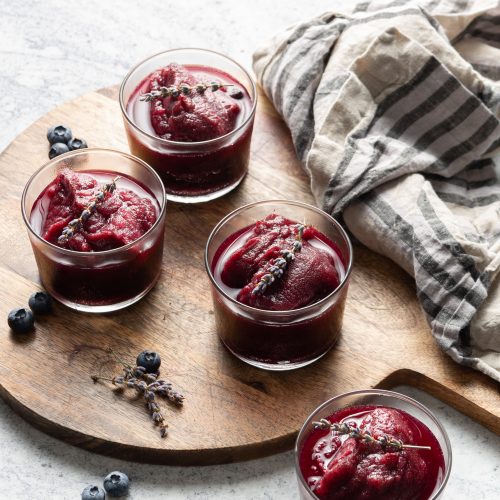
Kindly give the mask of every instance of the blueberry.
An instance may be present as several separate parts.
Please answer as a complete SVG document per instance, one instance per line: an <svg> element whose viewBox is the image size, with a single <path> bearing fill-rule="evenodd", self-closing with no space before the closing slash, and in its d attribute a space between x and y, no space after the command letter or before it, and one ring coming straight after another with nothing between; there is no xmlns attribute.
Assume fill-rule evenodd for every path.
<svg viewBox="0 0 500 500"><path fill-rule="evenodd" d="M51 147L48 154L50 160L56 157L69 151L69 149L67 145L63 143L54 143Z"/></svg>
<svg viewBox="0 0 500 500"><path fill-rule="evenodd" d="M244 96L244 94L242 90L234 87L229 91L229 96L235 99L242 99Z"/></svg>
<svg viewBox="0 0 500 500"><path fill-rule="evenodd" d="M10 311L8 315L8 324L12 331L16 333L26 333L32 330L34 325L34 318L33 314L30 310L23 308L17 308Z"/></svg>
<svg viewBox="0 0 500 500"><path fill-rule="evenodd" d="M157 373L161 364L161 360L160 355L153 351L145 350L138 355L136 361L137 366L141 366L145 368L147 373Z"/></svg>
<svg viewBox="0 0 500 500"><path fill-rule="evenodd" d="M68 143L69 150L76 150L81 149L88 148L86 141L81 139L73 138Z"/></svg>
<svg viewBox="0 0 500 500"><path fill-rule="evenodd" d="M118 471L114 471L107 475L104 481L104 488L108 494L112 497L118 497L126 495L128 491L129 487L129 479L126 474Z"/></svg>
<svg viewBox="0 0 500 500"><path fill-rule="evenodd" d="M63 143L67 144L72 138L72 134L71 129L62 125L56 125L56 126L49 128L47 132L47 138L50 144L59 143Z"/></svg>
<svg viewBox="0 0 500 500"><path fill-rule="evenodd" d="M91 485L86 487L83 491L81 495L81 499L84 500L105 500L105 493L103 489L97 486Z"/></svg>
<svg viewBox="0 0 500 500"><path fill-rule="evenodd" d="M34 292L29 298L28 304L32 311L36 314L45 314L51 312L52 308L52 299L50 295L42 291Z"/></svg>

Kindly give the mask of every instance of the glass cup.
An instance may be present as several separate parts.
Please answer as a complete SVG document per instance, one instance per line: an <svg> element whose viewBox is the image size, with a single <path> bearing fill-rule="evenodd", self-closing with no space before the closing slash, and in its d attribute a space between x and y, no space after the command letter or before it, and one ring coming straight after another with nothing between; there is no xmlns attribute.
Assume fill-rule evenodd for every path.
<svg viewBox="0 0 500 500"><path fill-rule="evenodd" d="M87 312L99 313L117 310L128 306L139 300L154 286L161 272L165 218L166 197L163 185L156 172L143 161L128 154L113 150L99 149L83 149L70 152L51 160L34 173L26 185L22 197L22 213L37 264L41 281L46 290L56 299L71 308ZM69 250L50 243L41 237L42 218L32 217L32 208L41 194L63 168L87 172L111 172L129 177L138 183L156 199L159 209L158 218L152 227L143 235L131 243L115 249L97 252L84 252Z"/></svg>
<svg viewBox="0 0 500 500"><path fill-rule="evenodd" d="M445 429L431 411L417 401L405 395L391 391L376 389L354 391L338 395L325 402L313 411L300 430L295 445L295 468L301 500L318 500L317 496L312 492L301 472L300 461L301 452L307 439L313 430L312 422L327 418L334 413L342 409L357 406L383 406L403 410L427 426L438 442L443 453L444 463L444 472L442 477L438 478L438 482L429 500L441 499L450 474L452 462L452 453L451 444Z"/></svg>
<svg viewBox="0 0 500 500"><path fill-rule="evenodd" d="M310 364L323 356L337 341L341 329L350 273L352 264L352 248L348 236L340 225L330 216L321 210L308 204L293 201L279 200L271 200L246 205L232 212L219 222L210 235L206 246L205 257L206 269L210 279L214 306L214 313L217 331L224 345L236 356L243 361L257 367L270 370L290 370ZM241 303L227 293L213 275L219 248L229 237L260 220L274 212L291 220L302 221L313 226L326 237L340 259L344 271L338 288L318 302L299 309L280 311L261 310Z"/></svg>
<svg viewBox="0 0 500 500"><path fill-rule="evenodd" d="M249 161L251 137L257 100L256 86L254 80L244 68L231 59L219 53L202 49L186 48L171 50L154 55L138 64L127 74L120 88L119 97L125 129L131 152L145 161L155 169L164 183L168 200L185 203L205 202L220 197L236 188L246 175ZM218 138L196 142L182 142L164 139L156 135L148 117L150 104L138 102L139 96L136 91L143 81L154 71L171 63L189 65L225 73L242 85L246 90L248 95L238 101L245 114L234 130ZM214 74L215 80L221 75Z"/></svg>

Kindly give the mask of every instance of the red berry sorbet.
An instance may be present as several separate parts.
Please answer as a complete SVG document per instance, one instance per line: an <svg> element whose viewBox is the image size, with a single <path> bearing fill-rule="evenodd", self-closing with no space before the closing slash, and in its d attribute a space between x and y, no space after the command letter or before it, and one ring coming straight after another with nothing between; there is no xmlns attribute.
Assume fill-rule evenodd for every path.
<svg viewBox="0 0 500 500"><path fill-rule="evenodd" d="M154 285L160 273L163 250L163 227L154 226L161 212L158 200L148 189L135 179L122 174L116 181L116 188L112 193L107 192L103 200L97 203L94 211L66 242L60 242L59 238L69 222L79 217L105 185L117 177L117 173L109 171L73 171L67 168L60 171L54 181L47 185L33 205L30 216L30 224L41 238L63 249L74 251L73 255L64 254L51 249L42 251L38 244L34 246L40 277L47 290L61 302L89 306L106 306L125 303L143 295ZM112 255L102 252L116 250ZM151 229L147 236L142 237Z"/></svg>
<svg viewBox="0 0 500 500"><path fill-rule="evenodd" d="M103 185L114 179L114 174L105 172L77 173L69 169L64 169L44 191L36 202L32 212L32 217L44 217L41 236L50 243L76 251L85 252L111 250L131 243L139 238L152 227L158 216L159 207L153 197L141 186L131 179L124 177L118 178L116 191L107 194L104 200L96 205L96 209L76 234L65 243L59 243L58 239L68 222L79 217L83 211L95 197Z"/></svg>
<svg viewBox="0 0 500 500"><path fill-rule="evenodd" d="M131 152L144 160L154 168L163 180L167 193L179 197L192 197L209 196L213 193L236 186L247 172L253 119L240 130L236 131L252 114L253 101L245 87L231 75L216 68L198 65L183 65L172 63L151 73L142 80L130 96L126 105L127 115L134 125L151 137L145 137L138 133L125 122ZM154 99L150 102L141 101L141 96L164 87L195 86L202 83L209 86L213 82L223 87L214 90L208 88L203 92L192 90L185 94ZM167 143L162 140L176 142Z"/></svg>
<svg viewBox="0 0 500 500"><path fill-rule="evenodd" d="M314 429L306 440L300 453L299 463L302 474L314 494L323 500L428 500L437 487L441 484L445 468L443 454L439 443L427 426L403 410L379 406L362 406L342 409L327 418L332 423L341 423L354 424L363 432L370 432L375 439L384 435L400 440L405 444L424 446L430 446L432 450L404 449L400 451L384 451L379 444L370 443L328 430Z"/></svg>
<svg viewBox="0 0 500 500"><path fill-rule="evenodd" d="M322 356L334 345L340 333L347 289L345 285L330 302L319 304L317 310L300 312L304 308L320 302L339 288L346 275L344 259L334 242L315 228L306 225L301 238L302 247L288 263L282 275L258 293L253 293L264 275L269 274L271 268L282 255L282 251L291 249L296 241L298 223L273 212L263 219L230 235L215 252L211 265L211 270L215 280L222 291L233 300L261 311L249 313L234 306L213 289L217 331L224 344L240 358L269 366L306 364Z"/></svg>
<svg viewBox="0 0 500 500"><path fill-rule="evenodd" d="M151 123L158 136L172 141L189 142L204 141L216 138L231 132L235 127L239 116L242 111L238 101L228 95L227 86L215 91L208 89L202 93L193 91L186 95L182 94L175 98L169 97L154 100L151 105L150 110ZM197 77L196 72L178 64L171 64L155 72L147 79L147 86L148 92L157 90L161 87L167 87L183 85L193 86L201 82L208 84L207 75L203 74ZM232 78L228 81L232 83Z"/></svg>
<svg viewBox="0 0 500 500"><path fill-rule="evenodd" d="M281 257L282 250L291 249L295 241L298 223L274 213L232 237L226 245L225 255L218 264L215 274L225 286L233 289L232 296L237 289L236 299L240 302L260 309L282 311L296 309L315 303L328 295L338 287L342 276L345 272L341 261L333 243L313 227L306 226L302 238L302 249L288 265L282 277L277 279L264 293L252 293L263 276L268 272L275 259Z"/></svg>

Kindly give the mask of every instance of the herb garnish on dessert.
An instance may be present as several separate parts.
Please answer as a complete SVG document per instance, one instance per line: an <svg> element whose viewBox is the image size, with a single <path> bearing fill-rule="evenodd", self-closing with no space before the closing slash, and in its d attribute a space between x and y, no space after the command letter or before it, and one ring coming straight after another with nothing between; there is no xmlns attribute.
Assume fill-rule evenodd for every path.
<svg viewBox="0 0 500 500"><path fill-rule="evenodd" d="M338 287L344 271L343 265L332 243L314 227L298 223L273 213L253 225L230 236L220 247L214 268L216 278L226 290L240 302L260 309L282 311L296 309L310 305L324 298Z"/></svg>
<svg viewBox="0 0 500 500"><path fill-rule="evenodd" d="M69 169L63 169L52 183L46 187L34 205L31 216L32 220L41 218L42 236L46 241L68 249L83 252L103 251L121 247L138 239L152 227L158 216L159 209L156 201L148 191L136 181L126 176L117 177L116 173L103 171L75 172ZM117 179L120 178L120 187L116 188Z"/></svg>
<svg viewBox="0 0 500 500"><path fill-rule="evenodd" d="M217 333L228 349L239 358L255 366L275 370L293 369L311 363L326 353L338 339L342 322L350 266L351 250L347 236L337 222L319 209L302 203L283 201L269 201L251 204L236 210L219 223L210 235L206 251L206 267L211 280Z"/></svg>
<svg viewBox="0 0 500 500"><path fill-rule="evenodd" d="M191 65L181 65L172 63L150 74L138 87L129 102L129 107L139 126L163 139L180 142L199 142L214 139L230 132L242 121L250 104L243 99L235 99L228 91L228 87L234 87L244 93L249 102L248 95L242 86L229 75L213 68Z"/></svg>
<svg viewBox="0 0 500 500"><path fill-rule="evenodd" d="M125 79L121 88L120 97L127 136L132 153L143 159L155 169L162 179L170 199L182 202L198 202L216 198L235 188L242 180L247 170L255 104L255 88L250 76L237 64L224 56L212 52L195 49L179 49L154 56L134 68ZM153 60L158 69L151 71Z"/></svg>
<svg viewBox="0 0 500 500"><path fill-rule="evenodd" d="M157 174L147 164L132 156L118 151L86 148L70 152L49 162L32 175L23 192L22 205L23 215L43 286L53 298L73 308L90 312L108 312L126 307L143 297L153 286L160 275L163 250L166 197L163 185Z"/></svg>
<svg viewBox="0 0 500 500"><path fill-rule="evenodd" d="M436 438L425 424L403 410L374 405L349 407L337 411L327 418L313 423L311 433L306 439L300 452L299 461L302 474L314 494L322 500L383 500L428 500L441 482L445 466L442 450Z"/></svg>

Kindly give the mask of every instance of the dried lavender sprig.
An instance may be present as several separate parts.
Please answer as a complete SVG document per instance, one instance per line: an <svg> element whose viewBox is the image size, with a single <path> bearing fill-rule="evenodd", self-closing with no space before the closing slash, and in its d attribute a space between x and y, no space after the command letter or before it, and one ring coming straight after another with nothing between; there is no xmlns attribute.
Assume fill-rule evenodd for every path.
<svg viewBox="0 0 500 500"><path fill-rule="evenodd" d="M172 384L164 380L156 380L156 377L152 374L143 374L143 376L152 381L148 385L146 382L135 377L131 377L127 378L127 375L116 376L112 378L93 375L91 377L95 384L99 380L109 381L114 385L123 388L128 387L133 388L139 393L143 394L146 403L155 402L155 394L166 398L170 401L177 405L182 406L184 402L184 395L173 389Z"/></svg>
<svg viewBox="0 0 500 500"><path fill-rule="evenodd" d="M162 413L159 405L154 399L154 395L152 392L153 396L145 398L146 402L146 406L150 413L150 415L155 425L159 426L160 430L160 437L165 438L168 432L167 430L168 426Z"/></svg>
<svg viewBox="0 0 500 500"><path fill-rule="evenodd" d="M167 87L163 86L158 89L141 95L139 101L149 102L155 99L171 97L175 99L181 95L188 95L194 92L202 94L207 90L216 91L224 87L233 86L233 84L211 82L207 84L201 82L191 86L186 84L182 84L175 86L171 86Z"/></svg>
<svg viewBox="0 0 500 500"><path fill-rule="evenodd" d="M133 377L126 379L125 376L116 376L112 378L97 376L99 375L92 375L91 377L94 382L95 383L100 380L108 381L120 388L130 387L136 389L137 392L142 394L153 421L160 429L160 435L162 438L166 437L168 432L167 430L168 426L158 404L155 400L155 389L159 383L155 381L148 385L144 380L139 380Z"/></svg>
<svg viewBox="0 0 500 500"><path fill-rule="evenodd" d="M263 275L258 283L252 291L253 295L264 293L268 286L272 284L277 279L282 277L289 263L295 258L295 254L300 252L302 249L302 241L303 233L305 229L305 225L301 224L296 224L297 231L294 242L291 249L287 249L281 250L282 257L275 258L267 273Z"/></svg>
<svg viewBox="0 0 500 500"><path fill-rule="evenodd" d="M84 223L92 214L96 209L98 203L104 201L107 193L113 193L116 188L116 183L120 176L117 176L109 183L102 186L91 202L87 205L78 218L71 220L63 230L61 234L58 238L58 243L63 244L67 243L70 238L74 236L76 232L80 230Z"/></svg>
<svg viewBox="0 0 500 500"><path fill-rule="evenodd" d="M155 425L159 426L160 436L164 439L168 433L168 425L155 398L156 394L165 398L177 405L182 405L184 401L184 396L173 389L172 384L162 379L158 379L159 374L147 373L145 368L141 366L132 366L124 361L110 348L108 351L118 363L123 366L123 374L112 378L104 377L97 375L90 376L95 383L100 380L109 381L120 389L129 388L135 389L138 393L142 394L151 417Z"/></svg>
<svg viewBox="0 0 500 500"><path fill-rule="evenodd" d="M155 392L160 396L165 397L170 401L180 406L184 404L184 396L180 393L173 389L172 384L162 381L157 383L160 384L151 388Z"/></svg>
<svg viewBox="0 0 500 500"><path fill-rule="evenodd" d="M318 422L313 422L312 424L315 429L330 430L339 434L347 435L352 438L358 439L366 443L371 443L380 445L384 451L385 450L391 449L395 451L400 451L404 449L418 449L431 450L431 446L424 446L404 444L402 441L387 435L383 435L377 438L374 438L369 431L362 432L354 422L349 424L345 423L331 423L326 419L322 419Z"/></svg>
<svg viewBox="0 0 500 500"><path fill-rule="evenodd" d="M107 348L107 353L111 354L116 361L120 364L121 364L125 367L131 368L131 365L120 358L116 352L111 348Z"/></svg>

